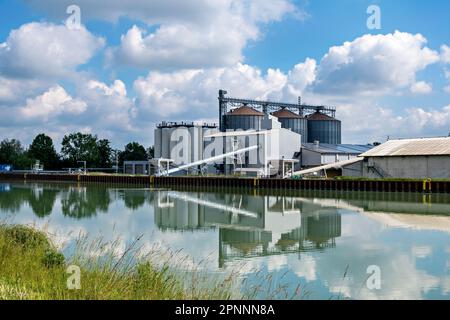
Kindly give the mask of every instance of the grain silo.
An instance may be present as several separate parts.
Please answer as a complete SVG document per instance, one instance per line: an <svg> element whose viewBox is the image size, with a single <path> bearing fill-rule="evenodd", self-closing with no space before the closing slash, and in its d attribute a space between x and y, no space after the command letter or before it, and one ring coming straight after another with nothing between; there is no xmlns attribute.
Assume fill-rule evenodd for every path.
<svg viewBox="0 0 450 320"><path fill-rule="evenodd" d="M233 110L227 113L225 117L226 130L261 130L262 121L264 117L264 113L263 113L245 105L241 107Z"/></svg>
<svg viewBox="0 0 450 320"><path fill-rule="evenodd" d="M288 129L301 135L302 139L302 143L308 143L308 122L306 118L302 117L298 114L297 114L284 108L272 113L273 116L277 117L283 128Z"/></svg>
<svg viewBox="0 0 450 320"><path fill-rule="evenodd" d="M203 152L204 148L203 144L204 136L212 131L217 131L217 126L213 124L202 124L179 122L163 122L156 127L154 135L155 139L155 152L154 157L156 158L173 159L175 165L185 164L197 161L203 159Z"/></svg>
<svg viewBox="0 0 450 320"><path fill-rule="evenodd" d="M321 143L330 144L341 144L341 121L334 118L319 111L307 116L308 124L308 142L313 143L317 141Z"/></svg>

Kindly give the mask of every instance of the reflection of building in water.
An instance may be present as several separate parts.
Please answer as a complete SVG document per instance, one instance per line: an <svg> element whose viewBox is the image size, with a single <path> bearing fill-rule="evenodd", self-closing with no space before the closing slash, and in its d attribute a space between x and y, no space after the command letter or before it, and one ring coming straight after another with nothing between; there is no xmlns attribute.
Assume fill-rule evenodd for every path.
<svg viewBox="0 0 450 320"><path fill-rule="evenodd" d="M155 203L155 224L162 230L189 230L206 229L224 226L234 226L237 228L252 228L256 226L264 227L264 217L262 210L254 212L239 208L257 207L258 201L254 198L246 197L244 200L241 195L207 194L198 194L192 195L183 193L164 191L159 191Z"/></svg>
<svg viewBox="0 0 450 320"><path fill-rule="evenodd" d="M155 201L155 224L162 230L197 230L213 228L219 228L219 252L220 266L228 259L281 254L312 250L322 250L326 248L335 246L335 238L341 236L341 219L337 209L309 203L304 203L297 198L277 196L270 196L260 197L234 194L182 193L167 191L159 191Z"/></svg>
<svg viewBox="0 0 450 320"><path fill-rule="evenodd" d="M220 230L220 248L219 257L221 266L227 260L235 258L242 258L300 252L304 251L321 250L335 246L335 238L341 237L341 218L337 209L325 209L313 215L308 214L294 215L297 220L296 224L291 222L285 225L285 228L292 228L290 230L280 233L276 231L276 226L268 224L264 227L264 230L252 230L240 231L224 228ZM278 218L282 220L284 218L281 214Z"/></svg>
<svg viewBox="0 0 450 320"><path fill-rule="evenodd" d="M9 192L11 190L10 185L9 183L0 183L0 192Z"/></svg>
<svg viewBox="0 0 450 320"><path fill-rule="evenodd" d="M341 236L341 217L337 210L333 209L316 216L312 216L302 217L302 223L300 228L293 229L292 231L281 235L281 239L278 241L277 245L283 248L288 248L294 244L299 243L299 249L303 251L310 249L321 249L335 246L335 238Z"/></svg>

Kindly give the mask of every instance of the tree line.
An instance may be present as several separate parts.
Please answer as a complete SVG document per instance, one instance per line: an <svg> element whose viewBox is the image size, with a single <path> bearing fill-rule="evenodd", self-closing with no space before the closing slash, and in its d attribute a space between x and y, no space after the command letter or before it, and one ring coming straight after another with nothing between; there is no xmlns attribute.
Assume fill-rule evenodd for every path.
<svg viewBox="0 0 450 320"><path fill-rule="evenodd" d="M38 134L28 148L24 147L18 139L6 139L0 142L0 164L5 164L12 165L16 169L30 169L38 160L45 170L57 170L69 168L76 168L84 166L80 162L86 161L87 168L93 168L112 169L117 160L120 167L124 161L144 161L153 157L153 146L147 149L142 145L137 142L131 142L126 145L123 150L117 150L112 148L109 139L99 139L96 135L77 132L65 135L62 140L60 154L56 150L52 138L44 134Z"/></svg>

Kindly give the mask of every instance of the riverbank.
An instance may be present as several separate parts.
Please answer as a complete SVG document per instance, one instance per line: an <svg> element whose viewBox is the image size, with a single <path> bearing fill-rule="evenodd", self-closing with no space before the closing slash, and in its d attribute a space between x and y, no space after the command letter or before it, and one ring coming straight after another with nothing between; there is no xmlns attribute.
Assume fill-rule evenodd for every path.
<svg viewBox="0 0 450 320"><path fill-rule="evenodd" d="M171 300L180 299L184 300L231 299L232 278L216 281L200 276L194 276L190 281L186 281L186 277L172 270L166 262L157 266L146 256L140 258L135 254L139 251L130 246L121 256L107 255L100 256L76 255L70 258L66 258L59 252L46 234L29 227L0 225L0 300ZM105 244L101 244L96 247L101 248Z"/></svg>
<svg viewBox="0 0 450 320"><path fill-rule="evenodd" d="M139 187L196 187L219 188L236 188L258 190L322 190L378 192L415 193L437 193L450 194L450 180L379 179L368 179L350 178L305 180L293 179L279 179L207 176L167 176L162 177L150 176L116 175L51 174L11 173L0 173L0 181L41 181L88 183L108 184L125 185Z"/></svg>

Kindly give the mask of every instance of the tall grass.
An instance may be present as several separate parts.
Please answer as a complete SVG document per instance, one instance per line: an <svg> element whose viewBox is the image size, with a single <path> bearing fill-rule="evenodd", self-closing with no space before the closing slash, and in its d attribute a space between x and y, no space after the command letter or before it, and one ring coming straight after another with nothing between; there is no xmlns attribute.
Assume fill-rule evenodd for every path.
<svg viewBox="0 0 450 320"><path fill-rule="evenodd" d="M236 298L235 293L236 278L231 272L227 277L215 278L194 268L188 272L178 273L176 265L182 266L185 262L179 252L162 251L154 248L145 252L139 245L139 238L121 252L117 254L117 243L104 243L101 239L89 243L83 237L78 241L75 252L72 257L66 258L59 252L44 233L29 227L0 225L0 299L16 300L21 299L56 300L164 300L179 299L188 300L227 299ZM81 273L81 289L73 290L68 288L67 281L71 274L66 272L69 265L79 266Z"/></svg>

